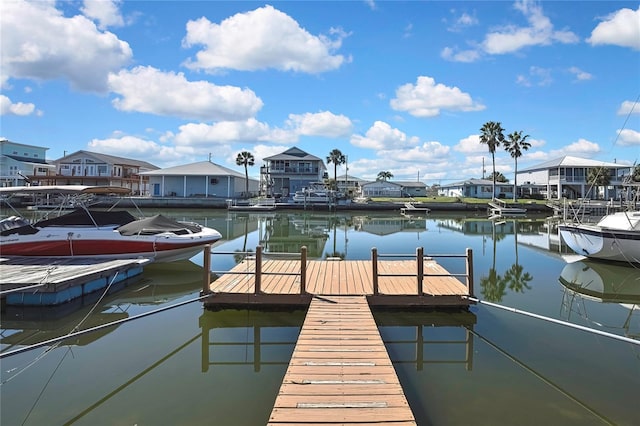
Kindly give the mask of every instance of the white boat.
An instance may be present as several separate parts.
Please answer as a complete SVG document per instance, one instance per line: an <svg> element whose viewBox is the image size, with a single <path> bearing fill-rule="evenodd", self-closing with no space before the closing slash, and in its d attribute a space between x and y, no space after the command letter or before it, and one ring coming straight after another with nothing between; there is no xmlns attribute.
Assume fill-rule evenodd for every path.
<svg viewBox="0 0 640 426"><path fill-rule="evenodd" d="M294 203L315 204L328 204L332 199L330 191L309 188L305 188L302 190L294 192L293 201Z"/></svg>
<svg viewBox="0 0 640 426"><path fill-rule="evenodd" d="M68 257L117 258L149 258L156 262L168 262L189 259L202 250L203 246L218 241L222 235L216 230L191 222L180 222L161 215L139 219L125 210L107 210L90 209L79 202L79 207L71 212L55 217L32 222L22 216L12 216L0 220L0 252L3 257L18 256L43 257ZM128 189L116 187L64 186L36 186L34 187L16 187L0 188L0 196L41 192L58 192L69 195L77 195L78 199L89 194L119 194L128 193Z"/></svg>
<svg viewBox="0 0 640 426"><path fill-rule="evenodd" d="M596 224L580 223L566 223L557 225L564 243L576 253L591 258L605 260L635 263L640 263L640 211L628 211L624 212L617 212L603 216Z"/></svg>
<svg viewBox="0 0 640 426"><path fill-rule="evenodd" d="M430 209L426 207L416 206L416 202L406 202L402 208L400 210L402 215L405 216L417 215L430 213Z"/></svg>
<svg viewBox="0 0 640 426"><path fill-rule="evenodd" d="M260 198L258 199L252 199L245 203L242 203L235 200L229 199L227 201L227 209L233 211L271 211L276 210L276 205L275 198Z"/></svg>

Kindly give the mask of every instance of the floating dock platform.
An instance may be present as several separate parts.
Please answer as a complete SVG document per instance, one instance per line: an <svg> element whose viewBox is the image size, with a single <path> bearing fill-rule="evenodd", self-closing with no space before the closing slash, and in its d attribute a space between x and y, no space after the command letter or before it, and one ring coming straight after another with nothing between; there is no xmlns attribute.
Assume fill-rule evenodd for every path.
<svg viewBox="0 0 640 426"><path fill-rule="evenodd" d="M56 306L73 300L136 276L143 272L143 265L149 263L151 259L100 259L80 257L60 258L20 257L2 257L0 261L0 296L7 305L24 306Z"/></svg>

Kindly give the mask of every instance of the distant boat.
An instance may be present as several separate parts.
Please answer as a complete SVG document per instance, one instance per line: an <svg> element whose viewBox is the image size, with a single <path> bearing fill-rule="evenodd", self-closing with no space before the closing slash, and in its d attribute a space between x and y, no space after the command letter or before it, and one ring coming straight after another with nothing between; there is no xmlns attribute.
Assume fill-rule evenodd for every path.
<svg viewBox="0 0 640 426"><path fill-rule="evenodd" d="M252 199L245 203L238 203L237 201L230 199L227 200L227 206L228 210L237 211L272 211L276 209L276 205L275 198L261 198L257 199Z"/></svg>
<svg viewBox="0 0 640 426"><path fill-rule="evenodd" d="M317 189L305 188L302 190L294 192L293 201L294 203L305 204L329 204L332 200L332 195L330 191Z"/></svg>
<svg viewBox="0 0 640 426"><path fill-rule="evenodd" d="M617 212L603 216L596 224L582 223L569 223L559 224L558 228L564 242L576 253L590 258L621 262L640 263L640 211L630 211L626 212Z"/></svg>
<svg viewBox="0 0 640 426"><path fill-rule="evenodd" d="M161 215L138 219L126 211L110 210L106 211L89 209L78 200L78 208L66 214L32 223L22 216L12 216L0 220L0 253L4 256L56 257L131 258L150 258L157 262L169 262L191 258L207 244L212 244L220 239L221 235L217 230L194 223L177 221ZM59 192L81 196L89 194L119 194L128 193L128 189L119 187L59 186L33 186L31 187L12 187L0 188L0 195L46 192Z"/></svg>
<svg viewBox="0 0 640 426"><path fill-rule="evenodd" d="M413 202L406 202L402 208L400 210L402 215L405 216L424 214L428 214L431 210L429 208L425 207L415 206L417 205Z"/></svg>

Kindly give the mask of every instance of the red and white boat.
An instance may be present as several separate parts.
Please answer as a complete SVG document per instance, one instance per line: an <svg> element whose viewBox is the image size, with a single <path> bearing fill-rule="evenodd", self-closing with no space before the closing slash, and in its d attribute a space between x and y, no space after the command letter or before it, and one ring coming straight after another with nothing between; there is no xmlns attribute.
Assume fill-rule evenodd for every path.
<svg viewBox="0 0 640 426"><path fill-rule="evenodd" d="M77 257L108 258L149 258L156 262L167 262L189 259L202 250L204 245L213 243L220 239L221 235L217 230L202 226L196 223L176 221L162 215L139 219L126 211L91 209L72 195L85 196L92 194L122 194L127 188L110 187L65 186L36 186L0 188L0 196L34 193L64 194L66 205L75 206L74 210L56 217L40 220L32 223L22 216L12 216L0 220L0 256Z"/></svg>

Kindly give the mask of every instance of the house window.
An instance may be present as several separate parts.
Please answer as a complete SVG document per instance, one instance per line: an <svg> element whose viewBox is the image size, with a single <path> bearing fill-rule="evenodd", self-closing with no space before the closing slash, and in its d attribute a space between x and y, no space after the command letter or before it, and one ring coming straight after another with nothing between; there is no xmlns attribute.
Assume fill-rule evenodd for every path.
<svg viewBox="0 0 640 426"><path fill-rule="evenodd" d="M215 185L218 184L218 179L216 178L211 178L210 181L211 185Z"/></svg>

